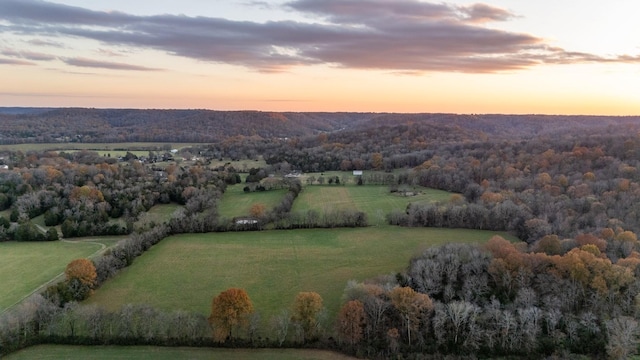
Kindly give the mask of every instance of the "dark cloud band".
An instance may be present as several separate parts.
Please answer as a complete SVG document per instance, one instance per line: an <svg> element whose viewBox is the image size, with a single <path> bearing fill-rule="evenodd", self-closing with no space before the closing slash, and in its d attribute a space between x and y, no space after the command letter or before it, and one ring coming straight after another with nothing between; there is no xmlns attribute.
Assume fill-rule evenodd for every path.
<svg viewBox="0 0 640 360"><path fill-rule="evenodd" d="M506 21L516 16L505 10L483 4L475 4L464 7L413 0L298 0L287 3L286 7L323 19L322 23L279 21L262 23L205 17L192 17L173 15L138 16L117 12L102 12L37 0L1 0L0 5L0 19L6 23L3 31L11 31L18 34L68 36L95 40L106 44L156 49L174 55L206 61L239 65L263 71L280 71L289 67L322 63L340 67L415 72L434 71L495 72L525 68L546 63L610 62L639 62L639 57L625 55L612 58L602 58L591 54L573 53L549 46L541 39L531 35L492 29L484 26L487 22ZM64 61L72 65L101 67L124 70L155 70L144 67L71 58Z"/></svg>
<svg viewBox="0 0 640 360"><path fill-rule="evenodd" d="M99 68L103 68L117 70L149 71L153 71L160 70L154 68L132 65L124 63L114 62L109 62L90 59L75 57L77 58L62 58L61 60L69 65L81 67Z"/></svg>

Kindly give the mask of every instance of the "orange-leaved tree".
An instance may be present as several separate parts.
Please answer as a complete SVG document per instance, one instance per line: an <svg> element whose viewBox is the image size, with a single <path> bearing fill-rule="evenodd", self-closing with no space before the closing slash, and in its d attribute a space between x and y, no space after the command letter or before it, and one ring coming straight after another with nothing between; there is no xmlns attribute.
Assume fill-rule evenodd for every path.
<svg viewBox="0 0 640 360"><path fill-rule="evenodd" d="M363 336L363 331L365 323L365 315L364 306L362 302L358 300L351 300L344 304L339 313L337 322L338 332L342 338L353 346L361 340Z"/></svg>
<svg viewBox="0 0 640 360"><path fill-rule="evenodd" d="M231 341L233 337L233 330L248 323L248 315L254 311L252 303L247 293L244 289L236 288L231 288L222 292L212 300L211 313L209 318L209 322L213 327L213 337L215 341L224 342L228 337Z"/></svg>
<svg viewBox="0 0 640 360"><path fill-rule="evenodd" d="M394 306L402 316L406 325L408 341L409 345L411 345L411 333L412 329L417 329L420 323L427 323L427 320L431 312L434 308L433 302L428 295L416 292L411 287L396 287L390 292L389 296Z"/></svg>
<svg viewBox="0 0 640 360"><path fill-rule="evenodd" d="M256 203L251 206L250 210L250 214L252 217L259 218L263 217L266 211L266 207L264 204L260 203Z"/></svg>
<svg viewBox="0 0 640 360"><path fill-rule="evenodd" d="M315 334L315 330L319 324L318 318L323 308L323 301L321 296L315 292L301 292L296 295L293 307L292 320L301 326L303 332L302 336L304 340L310 338Z"/></svg>
<svg viewBox="0 0 640 360"><path fill-rule="evenodd" d="M95 267L91 260L84 258L72 260L65 269L66 280L70 297L74 300L83 300L90 295L94 287L97 275Z"/></svg>
<svg viewBox="0 0 640 360"><path fill-rule="evenodd" d="M97 276L95 267L93 262L88 259L84 258L72 260L66 267L65 273L67 280L78 279L82 283L89 286L93 286L95 284L95 280Z"/></svg>
<svg viewBox="0 0 640 360"><path fill-rule="evenodd" d="M102 202L104 201L104 197L101 191L94 187L86 185L79 187L74 187L71 192L69 196L69 200L74 204L79 202L84 201L95 203Z"/></svg>

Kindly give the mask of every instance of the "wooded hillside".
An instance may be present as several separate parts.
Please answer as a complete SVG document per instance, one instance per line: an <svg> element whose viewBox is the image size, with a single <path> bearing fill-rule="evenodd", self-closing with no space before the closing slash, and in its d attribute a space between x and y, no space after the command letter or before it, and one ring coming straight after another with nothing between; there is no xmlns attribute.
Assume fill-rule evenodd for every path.
<svg viewBox="0 0 640 360"><path fill-rule="evenodd" d="M464 134L463 139L477 139L488 136L527 138L536 135L549 134L570 130L590 128L606 129L611 126L624 124L631 125L640 122L640 117L565 116L518 115L406 114L285 112L186 110L160 110L61 108L56 109L20 108L0 108L0 144L74 142L213 142L236 136L257 136L264 139L297 137L341 130L351 130L366 132L398 125L415 126L419 125L443 128L458 135Z"/></svg>

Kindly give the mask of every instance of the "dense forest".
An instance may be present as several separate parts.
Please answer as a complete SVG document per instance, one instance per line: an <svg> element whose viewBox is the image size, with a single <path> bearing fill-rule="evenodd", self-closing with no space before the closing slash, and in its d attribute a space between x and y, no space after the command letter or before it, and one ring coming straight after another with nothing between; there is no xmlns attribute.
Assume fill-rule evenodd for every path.
<svg viewBox="0 0 640 360"><path fill-rule="evenodd" d="M640 117L571 116L418 114L283 112L190 110L89 109L83 108L0 108L0 144L74 142L94 143L117 142L217 142L236 137L250 137L254 139L297 138L324 133L332 133L340 138L336 133L343 130L353 130L360 134L362 141L372 131L394 128L398 125L441 128L452 136L470 136L473 140L479 137L506 138L510 137L523 138L572 130L599 128L605 131L610 126L631 125L637 123Z"/></svg>
<svg viewBox="0 0 640 360"><path fill-rule="evenodd" d="M282 113L251 111L172 110L97 109L70 108L66 109L49 109L41 111L18 110L0 111L0 144L74 142L90 143L95 142L211 142L218 141L234 136L254 136L266 138L299 136L339 129L351 123L366 119L368 115L344 113Z"/></svg>
<svg viewBox="0 0 640 360"><path fill-rule="evenodd" d="M17 329L0 325L0 345L11 349L35 342L203 344L207 319L183 313L195 326L173 335L150 333L92 337L71 341L63 323L76 302L90 295L90 287L99 285L164 237L175 233L368 225L363 213L341 214L328 222L289 212L303 186L293 179L276 185L289 191L280 205L261 215L258 225L244 226L218 216L216 203L228 185L237 183L239 170L230 165L213 168L207 166L213 159L266 159L267 169L246 169L254 184L246 186L247 191L257 190L269 173L375 170L360 177L359 184L385 184L393 191L418 185L455 192L447 202L416 205L386 215L388 223L395 226L464 228L509 231L523 241L515 244L496 236L484 246L452 245L429 249L408 263L406 272L348 284L337 325L289 345L330 347L368 358L402 357L419 358L425 354L487 357L501 355L564 356L574 353L597 357L624 358L637 351L640 308L640 192L640 117L598 117L423 114L349 114L131 110L57 109L0 114L1 143L77 141L82 142L148 141L203 142L184 151L202 158L192 164L172 164L162 168L131 159L118 161L87 150L75 153L3 151L0 156L8 169L0 171L0 210L11 209L11 219L0 218L0 240L41 240L29 220L43 213L48 226L60 224L65 237L110 234L132 234L107 254L94 262L96 282L90 286L71 279L47 290L43 298L24 306L21 314L4 323L21 325ZM139 215L155 204L173 202L184 206L168 223L133 226ZM75 319L88 328L91 314L80 312ZM146 311L159 318L179 315ZM282 346L282 341L257 346Z"/></svg>

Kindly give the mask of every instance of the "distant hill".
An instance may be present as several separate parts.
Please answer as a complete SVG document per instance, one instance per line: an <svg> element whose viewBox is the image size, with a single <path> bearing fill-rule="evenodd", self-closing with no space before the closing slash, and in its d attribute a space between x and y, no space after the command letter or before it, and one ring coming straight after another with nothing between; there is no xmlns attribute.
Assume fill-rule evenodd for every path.
<svg viewBox="0 0 640 360"><path fill-rule="evenodd" d="M8 114L17 115L22 114L20 115L29 114L36 114L51 111L53 108L26 107L25 107L0 107L0 114Z"/></svg>
<svg viewBox="0 0 640 360"><path fill-rule="evenodd" d="M306 135L337 130L367 119L369 115L352 113L285 113L249 111L175 110L98 109L70 108L49 109L42 111L12 108L5 108L5 112L0 112L0 143L61 142L115 142L136 141L197 142L212 142L235 136L258 136L264 138L280 138Z"/></svg>
<svg viewBox="0 0 640 360"><path fill-rule="evenodd" d="M590 128L605 129L609 126L640 124L640 117L567 116L518 115L403 114L381 113L347 113L234 111L189 110L90 109L86 108L34 108L6 107L0 109L0 144L70 142L215 142L238 136L268 139L299 137L343 131L352 131L373 134L378 129L400 126L415 126L418 132L433 126L452 135L459 131L465 139L472 139L478 136L509 137L525 137L579 128Z"/></svg>

